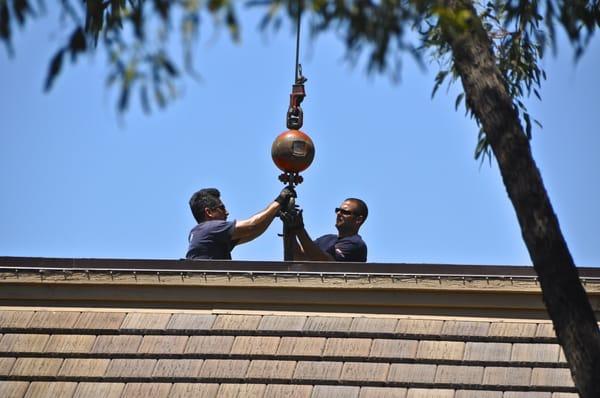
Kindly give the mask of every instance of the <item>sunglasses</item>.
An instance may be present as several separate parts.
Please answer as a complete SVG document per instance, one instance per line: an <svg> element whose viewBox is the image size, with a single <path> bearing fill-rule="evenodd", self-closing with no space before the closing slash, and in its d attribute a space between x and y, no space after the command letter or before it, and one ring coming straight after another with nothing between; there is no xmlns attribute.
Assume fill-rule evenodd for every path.
<svg viewBox="0 0 600 398"><path fill-rule="evenodd" d="M340 208L335 208L335 213L337 214L338 212L342 214L343 215L347 215L345 216L352 215L358 215L355 212L347 210Z"/></svg>
<svg viewBox="0 0 600 398"><path fill-rule="evenodd" d="M211 207L211 210L215 210L218 209L224 212L226 211L225 205L223 204L221 204L221 205L213 207L212 209Z"/></svg>

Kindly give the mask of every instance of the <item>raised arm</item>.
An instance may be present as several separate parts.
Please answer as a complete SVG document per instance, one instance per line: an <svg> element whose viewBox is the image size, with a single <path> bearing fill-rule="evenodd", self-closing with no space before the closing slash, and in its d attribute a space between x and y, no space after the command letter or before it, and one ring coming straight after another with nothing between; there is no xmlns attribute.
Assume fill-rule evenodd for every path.
<svg viewBox="0 0 600 398"><path fill-rule="evenodd" d="M293 239L294 245L294 260L325 261L335 261L335 259L328 253L319 248L310 237L304 227L302 211L301 209L294 215L289 217L285 220L286 224L289 229Z"/></svg>
<svg viewBox="0 0 600 398"><path fill-rule="evenodd" d="M335 259L328 253L320 249L309 236L305 228L302 228L296 231L296 235L301 245L300 249L303 257L308 260L313 261L335 261Z"/></svg>
<svg viewBox="0 0 600 398"><path fill-rule="evenodd" d="M282 206L286 205L290 198L295 196L295 192L288 188L284 188L276 199L264 209L247 219L243 220L238 220L235 225L232 235L232 241L238 241L239 244L248 242L258 237L267 229Z"/></svg>

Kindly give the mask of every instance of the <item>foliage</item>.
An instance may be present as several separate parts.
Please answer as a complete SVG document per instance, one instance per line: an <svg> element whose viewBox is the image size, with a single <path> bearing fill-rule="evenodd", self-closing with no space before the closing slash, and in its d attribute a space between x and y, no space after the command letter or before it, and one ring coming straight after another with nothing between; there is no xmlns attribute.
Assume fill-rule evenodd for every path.
<svg viewBox="0 0 600 398"><path fill-rule="evenodd" d="M118 110L126 111L132 92L136 90L144 110L150 112L152 102L162 107L177 95L176 83L183 69L194 75L193 64L194 45L200 33L203 16L210 16L217 26L226 25L234 42L239 40L238 12L231 0L60 0L62 26L70 33L51 59L45 85L46 90L51 89L63 66L63 58L68 55L74 62L79 55L94 52L99 45L107 51L109 65L107 84L119 88ZM453 15L441 0L249 0L245 5L263 8L265 12L261 28L279 27L284 19L296 20L299 11L308 16L313 36L333 31L341 35L346 46L348 60L355 62L365 55L368 73L387 73L396 80L400 75L403 54L408 53L421 63L424 54L430 55L440 68L435 78L432 96L445 81L450 84L458 79L449 47L441 35L440 21L445 19L465 29L469 15ZM538 123L528 112L524 102L532 93L539 99L541 83L547 77L540 62L548 47L556 49L556 28L562 26L573 46L577 57L581 55L591 37L600 24L600 0L491 0L475 3L478 15L492 40L494 53L509 93L525 127L524 131L531 138L532 123ZM11 39L14 26L24 25L31 19L44 14L42 0L0 0L0 39L6 44L9 53L13 53ZM168 52L170 37L179 33L184 52L180 62ZM474 157L482 159L491 155L485 132L481 129ZM463 91L456 97L455 108L464 102L467 114L473 116L468 96Z"/></svg>
<svg viewBox="0 0 600 398"><path fill-rule="evenodd" d="M368 51L367 72L390 72L394 78L398 76L401 64L400 54L407 51L420 61L423 52L428 52L440 67L434 82L432 97L446 79L451 83L459 77L454 67L450 47L443 37L440 22L444 19L461 29L468 29L468 13L453 14L443 1L412 0L348 1L338 0L334 1L312 0L308 9L312 18L312 30L314 34L334 30L342 34L350 59L356 60L363 51ZM575 55L579 57L595 31L600 25L600 1L566 0L496 0L484 2L473 1L478 14L492 41L494 55L515 109L521 118L527 138L531 138L532 123L542 125L530 116L524 101L533 93L539 100L541 83L547 76L540 63L548 46L556 49L556 26L563 27L575 49ZM268 21L274 20L273 13L279 9L287 9L291 19L295 16L294 0L267 0L254 3L269 5ZM475 158L491 158L490 148L485 132L481 127L475 152ZM462 91L456 98L455 105L457 109L466 97ZM467 96L465 104L467 114L473 117L471 105Z"/></svg>
<svg viewBox="0 0 600 398"><path fill-rule="evenodd" d="M256 0L248 3L252 6L267 6L268 10L260 27L264 28L270 25L278 26L285 15L280 11L285 10L287 16L291 19L296 19L299 7L303 14L309 14L311 30L314 37L323 32L335 31L340 34L344 41L347 52L347 58L352 62L357 62L364 50L366 53L367 73L380 73L391 72L391 76L395 79L399 78L401 63L401 56L405 51L412 55L418 62L422 59L411 33L411 26L421 19L420 10L409 5L404 1L392 0L376 2L370 1L334 1L314 0L309 2L290 0Z"/></svg>
<svg viewBox="0 0 600 398"><path fill-rule="evenodd" d="M44 90L50 90L63 68L63 60L67 55L75 62L79 54L91 54L101 47L106 51L108 63L107 86L117 86L119 93L117 107L120 112L127 111L133 91L137 91L144 111L150 112L152 102L162 108L177 95L176 83L183 68L193 75L193 45L199 33L200 21L205 14L210 15L217 25L224 23L228 27L233 40L239 40L238 24L232 2L224 0L201 1L197 0L79 0L60 0L60 26L69 34L50 61ZM13 54L12 41L13 30L17 26L22 26L35 17L46 16L44 0L0 0L0 39L6 44L9 54ZM177 62L169 51L170 37L174 33L181 38L183 50L182 62ZM174 18L178 21L177 26L173 22Z"/></svg>
<svg viewBox="0 0 600 398"><path fill-rule="evenodd" d="M530 140L532 128L531 117L524 103L524 98L528 96L533 92L537 98L541 99L539 91L542 80L546 78L545 72L540 66L540 61L543 56L546 43L546 33L539 28L539 15L531 15L525 12L519 15L514 22L510 21L507 4L496 2L487 2L484 7L480 7L478 16L481 20L491 39L497 65L503 76L507 91L513 100L513 105L525 126L525 134ZM427 24L426 28L421 31L424 37L424 46L433 50L433 57L440 63L441 69L436 76L432 97L447 77L451 76L450 82L454 82L458 76L453 64L450 47L444 40L439 21L444 18L458 19L456 15L449 15L442 10L433 8L433 14L439 16L438 20L435 25ZM475 158L487 158L491 160L490 146L484 131L481 126L475 151ZM474 117L470 101L465 101L466 114ZM456 97L455 106L457 110L464 97L464 91ZM533 121L541 126L538 120Z"/></svg>

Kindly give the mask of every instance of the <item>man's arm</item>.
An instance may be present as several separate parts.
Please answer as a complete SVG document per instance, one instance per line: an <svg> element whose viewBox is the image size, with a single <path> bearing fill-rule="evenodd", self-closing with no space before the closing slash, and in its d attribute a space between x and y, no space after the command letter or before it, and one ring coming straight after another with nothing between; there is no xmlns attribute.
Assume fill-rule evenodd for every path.
<svg viewBox="0 0 600 398"><path fill-rule="evenodd" d="M295 196L295 192L288 188L284 188L276 199L263 210L257 213L251 217L245 220L236 221L232 234L231 239L239 244L248 242L260 236L269 226L280 209L285 206L291 197Z"/></svg>
<svg viewBox="0 0 600 398"><path fill-rule="evenodd" d="M290 231L287 237L291 242L292 253L293 257L292 260L295 261L308 260L304 252L297 239L296 233L295 229L294 231ZM283 238L286 239L286 237Z"/></svg>
<svg viewBox="0 0 600 398"><path fill-rule="evenodd" d="M304 227L296 231L296 236L297 236L301 246L300 248L302 257L308 260L313 261L335 261L335 259L328 253L320 249L309 236Z"/></svg>
<svg viewBox="0 0 600 398"><path fill-rule="evenodd" d="M269 226L273 220L281 206L278 202L272 202L266 208L247 219L236 221L234 229L231 237L233 241L238 241L238 244L245 243L254 239L261 235Z"/></svg>
<svg viewBox="0 0 600 398"><path fill-rule="evenodd" d="M292 253L292 261L303 260L307 260L307 259L302 248L299 244L296 235L298 230L303 228L302 210L297 208L294 201L293 209L285 209L280 212L279 215L283 223L284 229L284 247L287 250L291 249Z"/></svg>
<svg viewBox="0 0 600 398"><path fill-rule="evenodd" d="M283 213L282 219L284 223L284 226L288 228L290 237L288 238L293 240L293 259L296 260L321 261L334 261L335 259L326 252L320 249L312 240L304 227L303 216L303 211L300 209L295 212L287 213Z"/></svg>

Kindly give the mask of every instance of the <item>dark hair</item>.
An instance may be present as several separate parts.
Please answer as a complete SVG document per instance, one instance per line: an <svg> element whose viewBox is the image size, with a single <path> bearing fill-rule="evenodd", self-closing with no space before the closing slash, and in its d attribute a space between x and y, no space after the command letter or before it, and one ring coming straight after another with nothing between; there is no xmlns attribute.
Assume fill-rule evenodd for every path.
<svg viewBox="0 0 600 398"><path fill-rule="evenodd" d="M351 201L357 204L357 214L363 216L363 224L366 220L368 215L368 208L366 204L363 200L356 198L348 198L344 200L347 201Z"/></svg>
<svg viewBox="0 0 600 398"><path fill-rule="evenodd" d="M206 208L210 209L218 206L222 203L220 199L220 193L218 189L214 188L206 188L198 191L194 193L190 199L189 204L193 215L195 219L198 223L204 221L205 211Z"/></svg>

